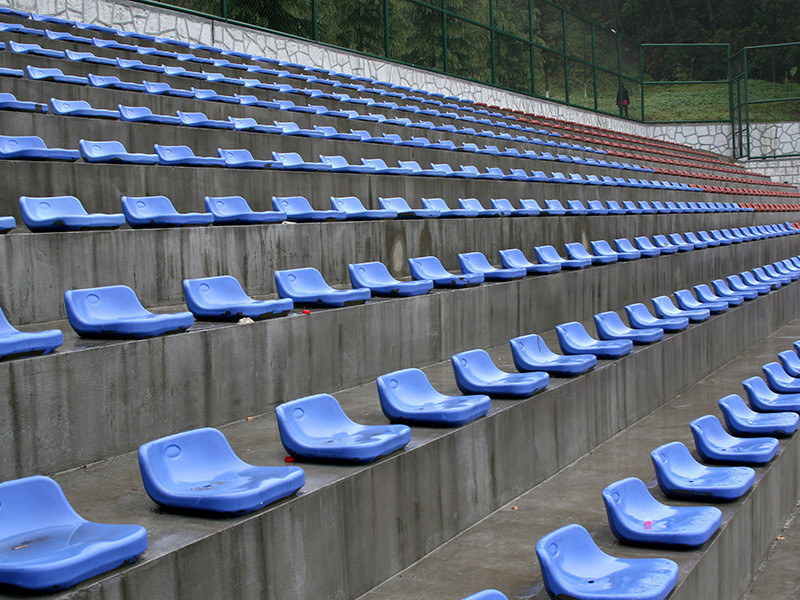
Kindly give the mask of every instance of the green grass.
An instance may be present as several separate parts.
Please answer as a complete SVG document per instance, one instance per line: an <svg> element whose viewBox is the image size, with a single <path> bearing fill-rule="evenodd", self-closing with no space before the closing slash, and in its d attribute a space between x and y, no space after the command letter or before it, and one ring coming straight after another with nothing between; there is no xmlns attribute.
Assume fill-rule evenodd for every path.
<svg viewBox="0 0 800 600"><path fill-rule="evenodd" d="M728 84L682 84L660 85L646 85L645 92L645 117L647 121L729 121ZM766 104L750 105L750 121L790 121L800 119L800 101L784 101ZM777 99L791 97L800 98L800 85L791 83L774 85L770 82L759 80L748 80L748 94L751 101Z"/></svg>

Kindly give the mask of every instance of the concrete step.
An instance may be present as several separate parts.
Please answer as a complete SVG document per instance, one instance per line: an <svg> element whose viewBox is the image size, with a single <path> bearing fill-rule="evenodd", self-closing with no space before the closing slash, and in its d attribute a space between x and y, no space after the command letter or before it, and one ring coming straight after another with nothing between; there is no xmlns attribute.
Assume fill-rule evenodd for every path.
<svg viewBox="0 0 800 600"><path fill-rule="evenodd" d="M545 391L523 401L494 401L487 417L456 429L415 428L409 447L369 466L349 467L298 462L306 469L307 483L300 494L252 515L230 519L213 519L176 515L157 509L141 489L135 455L130 453L55 475L77 511L99 521L141 523L150 531L151 546L137 563L95 578L55 597L115 597L128 599L161 597L314 598L348 599L357 597L409 566L532 487L549 478L627 428L794 317L800 284L795 283L714 317L616 361L603 361L591 372L571 380L555 379ZM263 410L261 415L222 427L242 459L258 464L280 464L283 458L273 414ZM357 422L384 423L372 383L335 393L348 414ZM456 390L447 360L424 369L437 389L448 394ZM191 428L192 408L169 404L159 418L172 415L180 419L180 429ZM511 369L510 349L504 344L490 351L501 368ZM148 439L161 435L154 424L147 424ZM591 489L581 480L573 483L573 491ZM653 442L652 431L643 431L647 443ZM479 573L482 563L473 563L472 573ZM410 364L421 365L418 356ZM415 597L432 597L426 592Z"/></svg>
<svg viewBox="0 0 800 600"><path fill-rule="evenodd" d="M534 549L540 536L569 523L579 523L588 529L599 546L610 555L626 557L667 557L680 565L680 580L672 599L736 600L742 596L777 535L787 538L779 542L785 548L767 562L763 576L769 583L761 591L751 588L745 598L793 598L797 589L796 533L781 533L784 522L800 497L800 481L797 477L797 462L800 457L800 437L781 440L781 453L769 466L757 468L756 486L740 500L718 505L723 511L723 528L704 546L695 550L650 549L621 545L608 528L601 492L607 484L632 475L644 480L656 498L668 504L692 504L668 499L659 490L648 453L658 445L679 439L693 450L694 446L688 423L699 415L719 413L716 401L729 393L742 393L741 380L759 373L761 365L774 359L776 352L789 348L800 335L800 320L795 320L736 356L726 364L535 488L511 501L428 556L363 596L358 600L397 600L410 597L460 598L485 588L498 588L511 598L547 599ZM707 351L714 354L728 344L725 335L709 337ZM682 368L667 359L660 367L680 378ZM690 354L693 348L687 343L683 350ZM609 390L595 389L597 395Z"/></svg>

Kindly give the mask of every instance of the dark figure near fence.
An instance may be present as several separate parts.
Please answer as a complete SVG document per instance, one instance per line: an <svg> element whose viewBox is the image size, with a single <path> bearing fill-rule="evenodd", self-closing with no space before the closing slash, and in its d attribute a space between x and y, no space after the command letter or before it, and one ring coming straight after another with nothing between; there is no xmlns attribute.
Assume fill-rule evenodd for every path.
<svg viewBox="0 0 800 600"><path fill-rule="evenodd" d="M630 97L628 91L625 86L621 84L618 90L616 98L616 103L619 108L620 116L625 116L623 117L628 118L628 107L630 103Z"/></svg>

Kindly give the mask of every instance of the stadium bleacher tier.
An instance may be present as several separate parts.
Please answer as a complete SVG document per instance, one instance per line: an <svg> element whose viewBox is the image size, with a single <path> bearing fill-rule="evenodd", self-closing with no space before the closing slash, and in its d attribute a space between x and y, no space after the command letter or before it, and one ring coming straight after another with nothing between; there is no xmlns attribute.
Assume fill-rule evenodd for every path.
<svg viewBox="0 0 800 600"><path fill-rule="evenodd" d="M0 249L7 284L0 286L0 424L0 598L17 595L20 588L57 597L378 599L416 597L492 600L543 593L581 598L696 598L713 587L716 600L738 599L800 493L793 471L800 452L795 434L800 410L800 343L787 350L788 337L800 338L798 190L704 150L575 122L516 111L395 83L239 51L0 7L0 162L5 200L0 209ZM700 500L675 507L667 497Z"/></svg>

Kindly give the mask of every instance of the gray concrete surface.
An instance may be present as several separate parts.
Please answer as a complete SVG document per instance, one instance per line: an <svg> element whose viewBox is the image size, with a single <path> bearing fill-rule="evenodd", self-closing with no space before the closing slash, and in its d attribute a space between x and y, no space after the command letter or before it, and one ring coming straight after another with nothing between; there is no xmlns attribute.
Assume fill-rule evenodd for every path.
<svg viewBox="0 0 800 600"><path fill-rule="evenodd" d="M755 574L746 593L742 596L742 600L794 600L800 597L800 564L797 559L800 554L800 504L796 504L793 511L783 526L776 534L766 559Z"/></svg>
<svg viewBox="0 0 800 600"><path fill-rule="evenodd" d="M597 474L634 456L631 452L611 456L596 447L659 408L662 403L794 318L798 286L793 284L614 361L602 361L595 370L576 379L555 379L546 391L524 401L494 401L489 416L454 430L416 428L408 448L363 468L300 463L306 470L307 484L300 495L252 515L228 520L172 515L157 509L141 490L134 453L55 475L79 513L100 521L141 523L149 529L151 546L137 563L85 583L57 597L81 598L226 597L249 598L355 598L466 530L468 535L484 526L479 521L533 486L546 480L586 454L603 462ZM436 572L437 584L415 588L410 581L391 597L459 598L478 582L514 591L531 582L530 568L517 572L506 552L523 546L499 541L484 544L457 578L458 558ZM283 456L271 411L251 420L243 420L222 428L244 460L259 464L280 464ZM347 413L359 423L384 423L372 384L336 393ZM587 494L593 489L583 478L574 481L548 501L548 511L514 511L554 519L568 510L559 499ZM456 390L447 362L425 369L436 387L446 393ZM660 424L657 432L637 426L638 444L651 445L660 435L672 436L678 425ZM521 586L512 588L487 575L489 561L499 561ZM510 350L505 346L491 349L500 367L511 369ZM504 540L511 531L532 543L531 530L519 524L498 531ZM679 432L686 437L688 417L684 412ZM190 427L185 411L182 429ZM525 560L533 560L529 548Z"/></svg>
<svg viewBox="0 0 800 600"><path fill-rule="evenodd" d="M717 506L723 510L723 528L708 543L696 550L647 549L622 545L609 530L600 492L608 483L633 475L645 481L656 498L668 504L690 504L665 498L655 480L649 452L658 445L679 439L691 449L695 448L688 425L692 419L707 413L719 415L716 400L729 393L742 393L741 380L759 373L761 364L773 360L776 352L787 349L800 334L800 321L795 320L764 341L758 343L613 438L531 490L510 502L430 555L363 596L359 600L397 600L414 596L440 600L460 598L485 588L498 588L512 598L545 600L546 596L534 547L540 536L569 523L579 523L588 529L600 547L611 555L627 557L667 557L679 563L681 579L671 599L739 599L800 494L800 483L796 468L800 447L797 436L781 442L781 454L769 466L757 468L757 481L754 489L738 501ZM790 598L778 591L787 588L797 570L794 564L786 570L772 570L774 595L759 595L754 598ZM680 367L665 359L663 368L680 376ZM708 347L715 350L724 345L723 338L715 338ZM786 555L784 560L796 564L796 555Z"/></svg>

